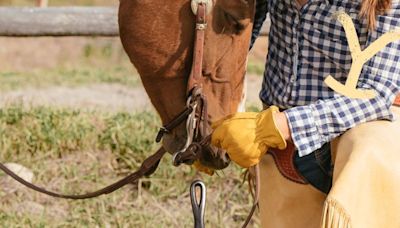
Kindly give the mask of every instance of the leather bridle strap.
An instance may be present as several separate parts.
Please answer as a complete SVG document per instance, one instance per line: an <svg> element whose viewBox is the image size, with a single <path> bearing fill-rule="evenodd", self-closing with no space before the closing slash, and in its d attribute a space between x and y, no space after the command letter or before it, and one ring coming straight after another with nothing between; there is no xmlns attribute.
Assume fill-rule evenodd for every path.
<svg viewBox="0 0 400 228"><path fill-rule="evenodd" d="M207 100L205 96L201 91L202 85L202 71L204 51L205 31L207 27L206 14L207 16L207 5L203 2L198 4L197 12L195 12L196 18L196 32L193 56L192 70L189 79L188 84L188 88L189 94L195 91L200 91L199 97L200 96L203 103L202 108L200 115L203 119L203 123L206 124L207 122ZM250 174L249 179L249 184L254 187L254 202L252 208L243 225L242 228L244 228L248 226L258 206L260 189L260 177L259 164L251 168L253 175ZM199 157L199 152L201 153L202 146L207 145L210 141L210 136L205 137L205 126L202 126L202 130L201 135L206 138L197 143L193 143L189 146L185 152L180 154L177 160L181 160L183 164L184 161L191 160Z"/></svg>
<svg viewBox="0 0 400 228"><path fill-rule="evenodd" d="M206 18L207 12L207 5L204 3L199 3L197 8L196 17L195 39L194 43L193 56L192 68L190 76L188 80L188 87L187 89L189 93L196 87L202 87L202 72L203 62L205 34L205 30L207 27L207 22Z"/></svg>
<svg viewBox="0 0 400 228"><path fill-rule="evenodd" d="M121 188L126 185L138 180L144 176L148 176L152 174L155 170L160 160L166 152L164 148L160 148L157 152L149 157L144 161L139 169L135 172L117 182L97 191L90 193L79 195L73 195L61 194L50 191L38 186L31 183L25 180L6 167L4 164L0 163L0 169L2 170L11 177L20 183L29 188L38 192L54 197L59 198L79 200L93 198L102 195L111 193Z"/></svg>
<svg viewBox="0 0 400 228"><path fill-rule="evenodd" d="M168 123L162 127L160 129L156 137L156 141L157 143L161 142L162 139L164 135L169 133L175 128L185 121L193 110L193 108L189 106L190 107L187 107L173 119Z"/></svg>
<svg viewBox="0 0 400 228"><path fill-rule="evenodd" d="M246 228L249 224L253 216L256 209L258 208L260 191L260 171L259 164L257 164L249 169L249 176L248 180L250 188L250 190L252 193L254 201L253 204L252 208L246 219L244 224L243 224L242 228Z"/></svg>
<svg viewBox="0 0 400 228"><path fill-rule="evenodd" d="M193 93L196 88L201 91L202 84L201 82L202 78L202 74L203 56L204 50L205 30L207 26L206 15L207 5L204 3L199 3L197 7L196 18L195 40L194 44L193 53L193 59L191 72L189 76L187 87L188 95L190 100L190 96L194 95ZM156 142L160 142L163 136L171 132L175 128L185 121L192 112L194 108L187 106L183 111L167 124L162 127L159 131L156 138ZM205 96L200 92L201 93L194 96Z"/></svg>

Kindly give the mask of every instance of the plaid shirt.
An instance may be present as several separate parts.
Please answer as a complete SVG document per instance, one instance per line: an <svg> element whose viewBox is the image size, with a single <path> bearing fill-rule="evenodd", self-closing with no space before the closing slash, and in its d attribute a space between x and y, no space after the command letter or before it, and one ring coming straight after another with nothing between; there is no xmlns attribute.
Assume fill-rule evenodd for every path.
<svg viewBox="0 0 400 228"><path fill-rule="evenodd" d="M323 81L329 74L344 84L351 66L352 60L345 33L340 23L331 16L339 10L344 11L352 17L356 27L362 50L387 31L400 28L400 1L394 1L392 10L383 15L377 17L377 28L374 32L367 29L366 21L358 18L361 0L311 0L298 11L295 0L257 0L257 8L252 39L253 44L268 13L271 19L271 29L269 35L269 49L263 83L260 98L266 105L276 105L281 108L286 109L285 113L288 119L293 141L299 151L300 157L311 153L352 127L365 122L381 119L394 120L390 107L399 91L400 83L400 42L391 43L366 63L363 67L358 84L358 88L373 89L377 91L378 96L373 99L352 99L336 93L327 87Z"/></svg>

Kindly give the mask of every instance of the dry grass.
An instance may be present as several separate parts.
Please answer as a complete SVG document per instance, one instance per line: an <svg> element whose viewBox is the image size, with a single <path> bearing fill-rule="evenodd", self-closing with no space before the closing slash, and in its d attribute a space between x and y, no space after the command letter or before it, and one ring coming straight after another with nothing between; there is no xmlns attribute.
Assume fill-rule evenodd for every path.
<svg viewBox="0 0 400 228"><path fill-rule="evenodd" d="M9 72L0 72L0 91L3 92L10 91L18 89L31 88L41 89L55 86L78 87L96 84L120 84L132 88L137 86L140 84L139 79L132 70L125 67L116 66L114 67L104 67L100 69L91 67L70 68L58 68L47 70L36 70L29 72L17 72L13 71Z"/></svg>

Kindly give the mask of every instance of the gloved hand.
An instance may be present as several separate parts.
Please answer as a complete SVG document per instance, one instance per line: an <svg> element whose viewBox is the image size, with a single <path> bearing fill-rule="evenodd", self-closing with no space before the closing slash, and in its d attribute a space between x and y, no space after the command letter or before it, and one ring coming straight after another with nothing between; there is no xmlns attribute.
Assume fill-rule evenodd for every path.
<svg viewBox="0 0 400 228"><path fill-rule="evenodd" d="M196 160L193 164L193 166L197 171L205 173L211 176L214 174L214 170L201 164L199 160Z"/></svg>
<svg viewBox="0 0 400 228"><path fill-rule="evenodd" d="M213 124L212 144L215 146L226 150L229 155L231 160L244 168L248 168L257 164L258 164L262 156L267 152L268 148L276 148L282 150L287 147L286 141L277 127L272 114L279 112L279 110L276 106L272 106L260 113L249 112L241 113L237 113Z"/></svg>

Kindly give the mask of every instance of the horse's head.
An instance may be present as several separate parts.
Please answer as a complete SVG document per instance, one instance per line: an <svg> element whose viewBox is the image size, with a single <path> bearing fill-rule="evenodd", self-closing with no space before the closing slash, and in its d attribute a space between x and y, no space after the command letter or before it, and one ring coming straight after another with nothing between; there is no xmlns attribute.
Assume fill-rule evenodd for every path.
<svg viewBox="0 0 400 228"><path fill-rule="evenodd" d="M191 9L191 0L160 1L156 0L121 0L119 14L120 34L123 45L131 60L139 72L144 86L154 106L160 115L163 123L168 123L186 106L188 79L191 71L195 31L195 16ZM247 55L249 47L255 4L255 0L209 0L212 4L212 10L207 16L207 26L205 33L202 73L202 89L207 98L209 122L207 130L210 134L210 123L223 117L238 111L244 100L244 87ZM181 124L163 138L163 146L171 153L178 151L184 146L186 139L186 129L185 124ZM200 160L205 165L217 169L225 168L229 161L224 153L215 149L217 156L206 156Z"/></svg>

